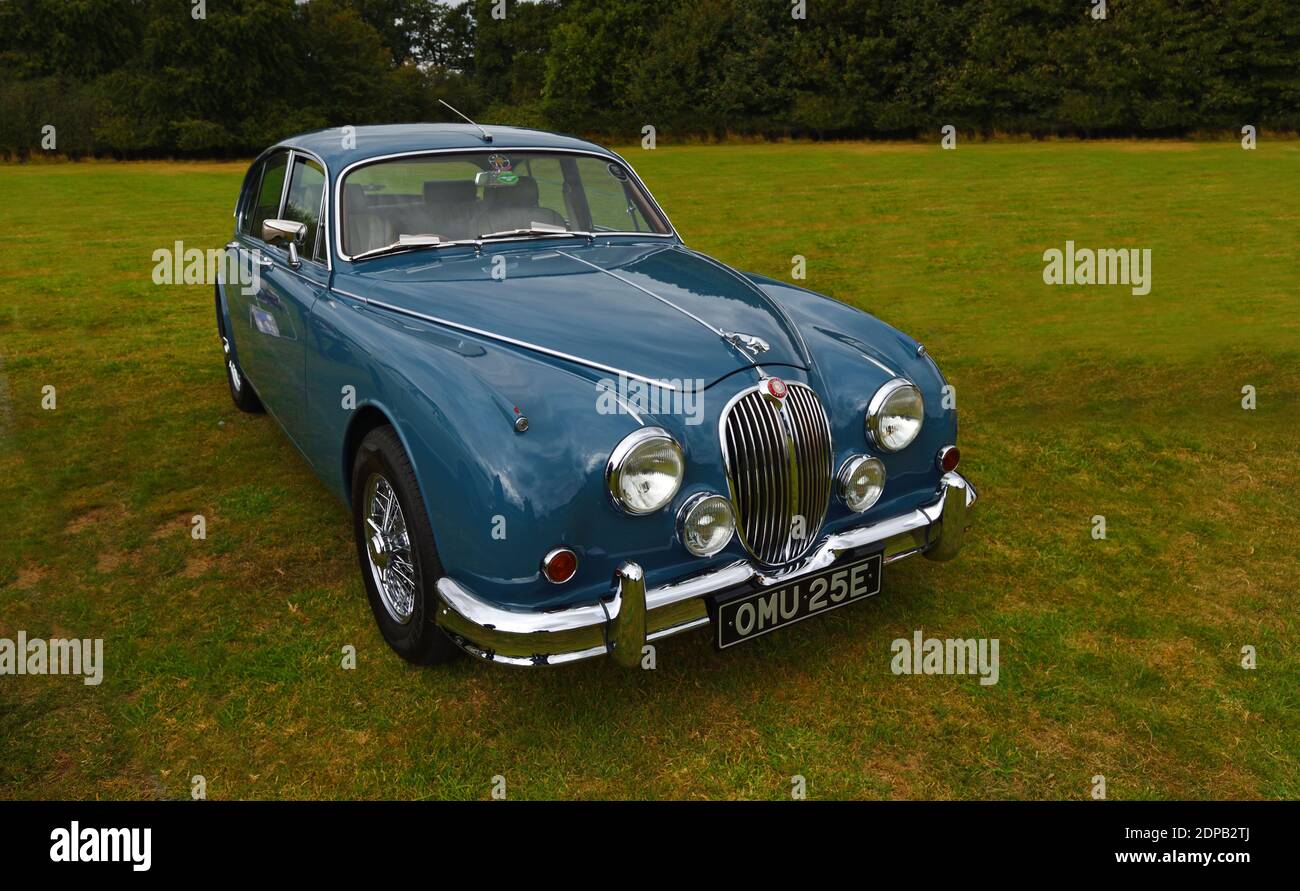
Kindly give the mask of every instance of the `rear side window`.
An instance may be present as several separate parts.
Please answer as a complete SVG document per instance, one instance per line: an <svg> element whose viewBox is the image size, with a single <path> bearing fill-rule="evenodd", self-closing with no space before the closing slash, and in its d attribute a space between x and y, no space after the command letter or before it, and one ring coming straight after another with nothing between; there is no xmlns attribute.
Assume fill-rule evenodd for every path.
<svg viewBox="0 0 1300 891"><path fill-rule="evenodd" d="M320 217L325 178L323 169L314 161L298 155L294 162L283 218L306 224L307 231L304 241L304 254L314 258L323 256L323 246L317 247L317 240L320 228Z"/></svg>
<svg viewBox="0 0 1300 891"><path fill-rule="evenodd" d="M288 156L287 152L281 152L272 156L265 161L254 204L248 217L248 224L244 231L255 238L261 238L262 224L265 220L277 218L287 165Z"/></svg>

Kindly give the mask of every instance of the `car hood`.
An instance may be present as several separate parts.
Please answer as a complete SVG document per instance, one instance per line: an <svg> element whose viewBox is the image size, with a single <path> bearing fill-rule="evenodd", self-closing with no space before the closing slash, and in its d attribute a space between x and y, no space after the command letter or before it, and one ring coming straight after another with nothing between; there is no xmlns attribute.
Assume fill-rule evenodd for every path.
<svg viewBox="0 0 1300 891"><path fill-rule="evenodd" d="M483 333L559 357L571 357L599 371L657 380L703 380L706 386L754 363L809 368L807 349L789 316L767 294L730 268L679 245L575 245L568 243L486 246L481 254L440 255L430 251L374 261L384 267L339 277L337 287L393 309L429 317L474 333ZM737 346L725 335L739 334L758 339L767 349L757 352Z"/></svg>

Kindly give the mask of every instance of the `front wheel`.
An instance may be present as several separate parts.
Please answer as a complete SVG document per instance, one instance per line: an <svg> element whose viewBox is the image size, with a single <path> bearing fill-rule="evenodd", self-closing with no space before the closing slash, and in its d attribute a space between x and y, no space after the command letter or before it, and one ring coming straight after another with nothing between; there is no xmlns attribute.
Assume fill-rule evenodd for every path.
<svg viewBox="0 0 1300 891"><path fill-rule="evenodd" d="M384 426L373 430L363 439L354 462L351 487L354 532L363 579L375 619L385 640L401 657L415 664L436 664L449 661L461 652L435 623L437 581L443 574L423 499L406 452L392 427Z"/></svg>

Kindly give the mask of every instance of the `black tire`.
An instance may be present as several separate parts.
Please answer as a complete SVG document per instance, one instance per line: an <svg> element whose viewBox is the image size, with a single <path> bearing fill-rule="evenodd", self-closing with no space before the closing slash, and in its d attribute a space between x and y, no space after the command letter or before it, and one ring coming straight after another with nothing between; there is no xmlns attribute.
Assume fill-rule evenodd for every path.
<svg viewBox="0 0 1300 891"><path fill-rule="evenodd" d="M409 662L421 665L446 663L460 655L461 651L436 624L436 582L444 573L435 545L432 530L414 472L404 448L392 427L382 425L365 436L354 459L351 486L354 535L363 580L373 613L382 635L392 649ZM371 486L376 477L387 483L399 507L404 536L397 536L397 547L374 545L384 560L394 561L394 555L401 554L401 562L394 565L413 570L414 582L409 614L403 619L405 601L395 608L391 599L381 592L378 574L384 572L371 552L372 529L366 522L370 516ZM376 495L376 503L385 500Z"/></svg>
<svg viewBox="0 0 1300 891"><path fill-rule="evenodd" d="M223 333L222 339L225 367L225 375L233 402L239 410L248 413L263 413L265 408L239 365L228 336Z"/></svg>

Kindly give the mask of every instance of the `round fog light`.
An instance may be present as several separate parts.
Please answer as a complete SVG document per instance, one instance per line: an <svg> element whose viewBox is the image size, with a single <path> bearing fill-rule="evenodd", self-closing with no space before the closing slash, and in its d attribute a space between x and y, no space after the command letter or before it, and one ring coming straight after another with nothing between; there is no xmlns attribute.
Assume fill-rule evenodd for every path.
<svg viewBox="0 0 1300 891"><path fill-rule="evenodd" d="M874 457L857 456L847 460L841 469L839 480L841 498L849 509L858 513L866 511L876 503L882 494L885 481L885 467L879 459Z"/></svg>
<svg viewBox="0 0 1300 891"><path fill-rule="evenodd" d="M735 521L730 502L725 497L715 494L699 494L688 500L682 508L679 521L681 538L688 551L694 555L703 557L712 556L727 546L735 532Z"/></svg>

